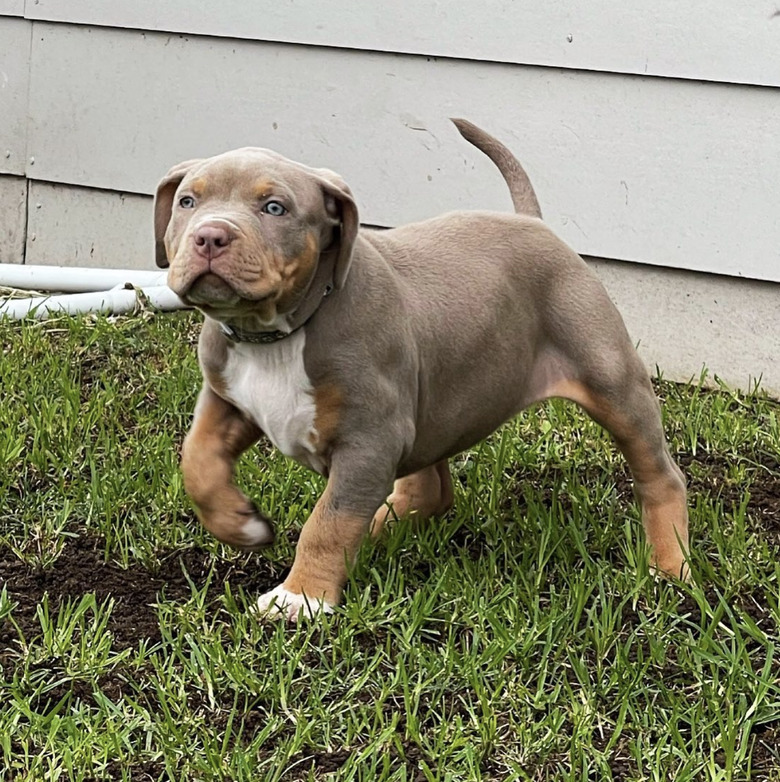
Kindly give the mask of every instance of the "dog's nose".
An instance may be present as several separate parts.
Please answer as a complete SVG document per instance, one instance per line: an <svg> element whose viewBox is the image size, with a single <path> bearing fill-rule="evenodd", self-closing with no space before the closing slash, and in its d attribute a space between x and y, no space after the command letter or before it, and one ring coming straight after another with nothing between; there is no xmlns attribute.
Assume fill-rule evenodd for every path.
<svg viewBox="0 0 780 782"><path fill-rule="evenodd" d="M196 251L200 255L210 260L219 256L224 252L235 237L231 234L227 228L221 225L213 224L204 224L197 228L193 235L193 239Z"/></svg>

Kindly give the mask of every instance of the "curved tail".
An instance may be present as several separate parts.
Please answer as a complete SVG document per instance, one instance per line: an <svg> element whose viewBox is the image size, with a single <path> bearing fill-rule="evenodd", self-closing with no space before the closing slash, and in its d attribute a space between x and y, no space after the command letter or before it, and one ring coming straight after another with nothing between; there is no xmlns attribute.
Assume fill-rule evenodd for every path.
<svg viewBox="0 0 780 782"><path fill-rule="evenodd" d="M457 118L451 119L463 137L490 158L498 168L508 186L516 213L541 218L542 216L536 195L527 173L509 149L496 139L469 121Z"/></svg>

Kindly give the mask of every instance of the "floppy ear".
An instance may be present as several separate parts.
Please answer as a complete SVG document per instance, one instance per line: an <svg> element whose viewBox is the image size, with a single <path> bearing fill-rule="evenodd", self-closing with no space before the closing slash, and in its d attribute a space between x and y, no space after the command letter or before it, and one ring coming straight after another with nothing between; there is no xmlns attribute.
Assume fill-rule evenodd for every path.
<svg viewBox="0 0 780 782"><path fill-rule="evenodd" d="M318 169L319 174L324 192L328 214L338 225L338 252L334 269L334 285L336 289L342 288L346 280L352 260L353 250L359 227L358 210L350 189L338 175L326 169Z"/></svg>
<svg viewBox="0 0 780 782"><path fill-rule="evenodd" d="M166 230L171 218L172 212L173 199L178 186L189 171L202 160L198 159L183 162L172 167L159 183L156 192L154 206L155 257L158 267L165 268L169 266L164 240Z"/></svg>

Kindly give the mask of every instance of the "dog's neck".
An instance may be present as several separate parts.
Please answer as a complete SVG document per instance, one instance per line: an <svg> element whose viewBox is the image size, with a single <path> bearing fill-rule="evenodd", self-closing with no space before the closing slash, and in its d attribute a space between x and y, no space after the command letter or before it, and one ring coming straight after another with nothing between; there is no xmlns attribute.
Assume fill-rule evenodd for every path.
<svg viewBox="0 0 780 782"><path fill-rule="evenodd" d="M334 287L333 278L336 254L332 252L325 252L321 257L316 270L307 288L294 308L289 312L277 318L278 323L256 329L245 327L246 321L255 319L239 319L241 323L219 321L220 329L230 341L254 344L270 344L290 336L304 326L316 312L324 299L330 294Z"/></svg>

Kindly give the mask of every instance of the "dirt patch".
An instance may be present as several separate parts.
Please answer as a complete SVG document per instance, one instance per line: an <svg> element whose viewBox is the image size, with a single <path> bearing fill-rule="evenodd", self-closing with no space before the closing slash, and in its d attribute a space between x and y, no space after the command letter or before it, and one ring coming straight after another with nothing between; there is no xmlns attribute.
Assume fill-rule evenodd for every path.
<svg viewBox="0 0 780 782"><path fill-rule="evenodd" d="M330 752L323 752L313 751L300 753L292 758L288 765L292 773L286 772L283 777L286 782L302 782L311 778L311 773L315 772L315 778L320 779L322 774L334 773L340 771L353 756L358 756L364 748L360 747L352 750L341 750ZM412 744L404 744L402 755L394 746L388 747L389 762L391 773L403 769L406 773L404 778L412 782L426 782L428 778L420 766L420 761L425 757L420 748Z"/></svg>
<svg viewBox="0 0 780 782"><path fill-rule="evenodd" d="M109 761L101 771L99 776L83 776L83 782L107 782L107 780L129 780L129 782L168 782L172 779L165 771L165 766L158 762L145 762ZM23 746L15 739L11 739L11 754L22 758L25 754Z"/></svg>
<svg viewBox="0 0 780 782"><path fill-rule="evenodd" d="M308 779L311 771L322 773L332 773L340 770L352 756L352 752L344 750L332 752L321 752L301 753L291 758L289 765L298 769L298 774L288 779Z"/></svg>
<svg viewBox="0 0 780 782"><path fill-rule="evenodd" d="M748 516L753 518L773 543L780 544L780 479L780 461L773 455L762 452L746 455L741 458L746 467L746 480L738 482L729 477L729 470L733 465L733 461L724 456L699 450L696 455L685 453L676 454L675 458L687 477L689 496L705 493L722 503L727 511L739 506L743 502L745 491L749 493L746 511Z"/></svg>
<svg viewBox="0 0 780 782"><path fill-rule="evenodd" d="M756 728L753 732L753 746L751 758L752 776L753 782L769 782L777 779L777 769L780 762L780 723L770 723Z"/></svg>
<svg viewBox="0 0 780 782"><path fill-rule="evenodd" d="M121 780L129 777L130 782L162 782L172 779L165 771L164 765L155 762L134 764L128 768L124 762L112 761L106 766L105 771L100 777L86 777L84 782L105 782L105 780Z"/></svg>
<svg viewBox="0 0 780 782"><path fill-rule="evenodd" d="M748 495L746 513L772 542L780 545L780 467L780 461L770 454L758 453L744 457L746 475L744 481L736 481L728 475L733 462L724 456L700 450L695 455L683 452L673 456L687 478L689 499L703 494L722 504L727 512L742 505L747 490ZM560 468L543 466L538 470L521 470L514 474L502 507L509 513L513 505L522 509L528 507L522 488L527 485L540 487L536 494L543 507L550 508L556 504L568 513L573 512L573 505L565 486L565 476ZM619 502L628 504L634 502L632 478L624 464L611 475ZM578 472L578 484L583 484L600 479L601 475L592 467L593 473L586 470ZM554 492L552 486L565 487Z"/></svg>
<svg viewBox="0 0 780 782"><path fill-rule="evenodd" d="M223 593L226 580L234 589L240 586L247 591L261 593L278 584L281 574L262 557L254 557L246 568L215 557L212 553L196 547L174 552L162 557L159 569L152 572L138 564L125 569L113 562L104 561L104 541L81 535L67 544L53 566L43 570L31 568L8 549L0 549L0 582L7 588L9 597L16 603L12 615L22 635L29 640L41 631L37 609L47 594L50 614L56 616L64 602L77 600L87 594L94 594L97 601L115 600L108 627L113 636L113 648L118 651L136 646L142 639L155 643L161 639L158 617L154 604L164 599L166 602L187 600L192 593L185 571L196 585L204 583L209 572L214 570L206 600L214 600ZM0 625L0 666L6 663L9 650L19 638L16 628L7 620Z"/></svg>

